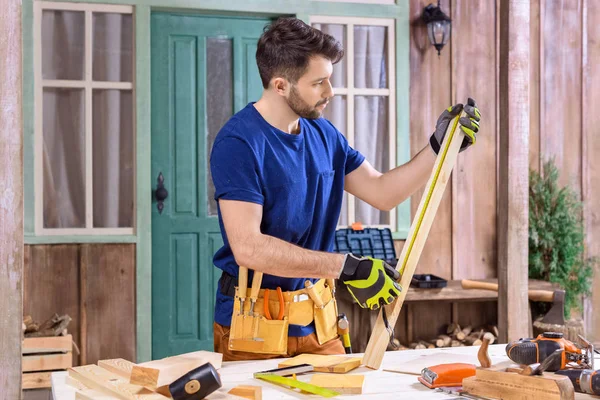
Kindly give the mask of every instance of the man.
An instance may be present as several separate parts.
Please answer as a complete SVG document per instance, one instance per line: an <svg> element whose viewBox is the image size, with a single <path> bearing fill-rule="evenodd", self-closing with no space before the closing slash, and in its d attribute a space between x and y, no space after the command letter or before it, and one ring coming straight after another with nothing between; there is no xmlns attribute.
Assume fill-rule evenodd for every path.
<svg viewBox="0 0 600 400"><path fill-rule="evenodd" d="M321 295L333 299L322 279L340 279L361 307L373 309L390 302L399 295L398 273L383 261L351 255L331 253L344 190L381 210L391 210L425 184L430 174L449 122L464 109L470 118L460 118L461 129L466 133L463 149L474 143L480 116L474 102L464 107L458 104L444 111L438 121L429 145L407 163L383 174L375 170L359 152L350 147L342 134L328 121L320 117L334 94L330 81L332 66L343 57L343 48L335 39L294 18L280 18L268 27L258 41L256 59L264 89L262 97L255 103L250 103L227 122L216 137L211 156L211 169L219 211L219 219L224 245L214 256L214 264L223 271L216 297L214 333L215 351L223 353L225 361L290 356L300 353L332 354L345 353L340 340L324 340L318 324L330 325L334 306L327 313L310 303L310 308L304 307L302 296L307 278L320 285ZM238 347L241 329L231 330L239 266L263 273L261 288L285 294L284 320L269 338L284 334L281 352L267 354ZM272 315L278 313L277 296L272 294L266 308L257 307L264 319L270 307ZM249 305L242 301L236 314L247 314ZM254 326L254 337L266 325Z"/></svg>

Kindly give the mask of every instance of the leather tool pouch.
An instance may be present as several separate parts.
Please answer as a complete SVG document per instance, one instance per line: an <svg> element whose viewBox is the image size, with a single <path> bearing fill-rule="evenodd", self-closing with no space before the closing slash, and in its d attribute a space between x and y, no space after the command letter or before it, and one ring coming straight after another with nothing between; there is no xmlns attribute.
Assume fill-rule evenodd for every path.
<svg viewBox="0 0 600 400"><path fill-rule="evenodd" d="M321 298L323 302L323 307L314 306L314 314L315 328L318 342L321 345L333 339L338 337L337 320L338 311L337 310L337 304L336 300L333 296L331 288L324 286L322 291L317 293Z"/></svg>
<svg viewBox="0 0 600 400"><path fill-rule="evenodd" d="M267 320L262 313L264 300L260 296L257 300L254 307L254 315L249 315L250 299L246 298L244 305L244 312L240 315L240 303L236 287L236 296L234 299L234 306L229 341L229 349L233 351L241 351L253 353L287 355L287 349L289 321L288 316L284 316L283 320Z"/></svg>

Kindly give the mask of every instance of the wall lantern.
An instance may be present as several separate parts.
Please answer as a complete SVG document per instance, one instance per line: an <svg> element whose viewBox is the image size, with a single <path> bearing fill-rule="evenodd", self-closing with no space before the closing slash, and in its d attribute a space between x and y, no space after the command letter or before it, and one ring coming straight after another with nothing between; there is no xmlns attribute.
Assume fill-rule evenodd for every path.
<svg viewBox="0 0 600 400"><path fill-rule="evenodd" d="M427 26L428 36L431 43L438 51L438 56L440 55L440 51L447 42L450 37L451 31L451 18L443 12L440 7L440 1L438 0L437 6L430 4L423 9L422 17Z"/></svg>

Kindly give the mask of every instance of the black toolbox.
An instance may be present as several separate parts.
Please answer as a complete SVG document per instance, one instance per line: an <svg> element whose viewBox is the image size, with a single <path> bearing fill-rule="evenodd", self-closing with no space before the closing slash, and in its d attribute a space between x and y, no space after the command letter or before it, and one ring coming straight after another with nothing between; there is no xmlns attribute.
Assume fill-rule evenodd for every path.
<svg viewBox="0 0 600 400"><path fill-rule="evenodd" d="M340 253L352 253L358 256L367 256L384 260L394 268L398 261L395 250L390 228L367 228L359 229L347 228L337 229L335 236L334 251ZM442 288L447 286L447 280L431 274L414 274L410 286L416 288Z"/></svg>

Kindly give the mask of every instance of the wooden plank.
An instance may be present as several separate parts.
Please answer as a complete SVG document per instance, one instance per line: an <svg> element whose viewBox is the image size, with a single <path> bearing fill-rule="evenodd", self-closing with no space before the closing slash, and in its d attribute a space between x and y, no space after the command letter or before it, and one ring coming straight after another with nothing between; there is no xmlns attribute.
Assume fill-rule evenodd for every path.
<svg viewBox="0 0 600 400"><path fill-rule="evenodd" d="M429 151L429 137L435 128L435 124L441 112L452 104L451 89L451 54L449 46L442 50L440 57L429 41L426 26L422 21L423 8L432 1L426 0L410 0L411 37L410 44L410 79L411 83L410 98L410 137L411 157L415 156L421 150ZM444 194L440 203L435 220L429 234L430 240L425 244L417 270L421 274L429 273L437 275L445 279L452 279L452 191L449 186ZM414 219L424 189L420 189L411 196L411 215ZM440 1L441 8L447 12L450 8L450 0ZM436 319L440 314L429 314L421 316L425 319Z"/></svg>
<svg viewBox="0 0 600 400"><path fill-rule="evenodd" d="M33 389L50 388L51 386L50 378L51 372L34 372L30 373L22 373L22 385L23 389Z"/></svg>
<svg viewBox="0 0 600 400"><path fill-rule="evenodd" d="M309 383L318 386L338 392L341 394L362 394L365 377L365 375L356 375L350 374L346 375L326 374L317 374L312 376Z"/></svg>
<svg viewBox="0 0 600 400"><path fill-rule="evenodd" d="M345 373L359 367L361 363L361 358L355 357L332 356L311 354L301 354L297 356L279 363L278 368L298 365L306 363L314 366L314 370L317 372L322 372Z"/></svg>
<svg viewBox="0 0 600 400"><path fill-rule="evenodd" d="M98 366L107 370L112 373L116 374L125 379L129 382L131 375L132 368L135 364L127 360L118 358L120 359L98 360Z"/></svg>
<svg viewBox="0 0 600 400"><path fill-rule="evenodd" d="M262 400L262 386L239 385L228 391L228 394L241 397L250 400Z"/></svg>
<svg viewBox="0 0 600 400"><path fill-rule="evenodd" d="M89 316L93 314L94 318L87 318L86 330L87 334L86 354L88 363L95 363L100 359L122 358L135 361L135 244L91 244L87 252L87 278L85 282L86 304L85 313ZM102 281L102 285L97 284Z"/></svg>
<svg viewBox="0 0 600 400"><path fill-rule="evenodd" d="M23 308L23 244L24 238L23 215L23 142L22 115L22 47L21 0L11 0L3 2L0 17L0 172L0 306L3 321L0 325L0 386L2 394L6 399L18 399L21 395L21 343Z"/></svg>
<svg viewBox="0 0 600 400"><path fill-rule="evenodd" d="M22 372L37 371L44 371L66 369L72 367L72 356L71 351L67 353L36 355L24 355L22 358Z"/></svg>
<svg viewBox="0 0 600 400"><path fill-rule="evenodd" d="M529 306L527 291L528 287L528 243L529 133L529 27L530 5L516 0L501 2L500 15L500 80L499 107L501 115L500 122L499 155L498 258L498 282L499 286L498 315L499 343L528 336L530 322L525 311Z"/></svg>
<svg viewBox="0 0 600 400"><path fill-rule="evenodd" d="M156 390L159 387L171 384L175 380L190 371L206 363L210 363L217 369L221 367L223 354L205 351L194 352L152 361L137 365L132 365L130 379L130 383L147 387L152 390Z"/></svg>
<svg viewBox="0 0 600 400"><path fill-rule="evenodd" d="M48 337L44 337L24 338L22 344L22 354L39 353L68 352L72 351L73 344L72 341L72 335L70 334L64 336Z"/></svg>
<svg viewBox="0 0 600 400"><path fill-rule="evenodd" d="M90 389L82 383L78 381L74 378L72 376L68 376L68 374L65 378L65 383L70 386L78 390L83 390Z"/></svg>
<svg viewBox="0 0 600 400"><path fill-rule="evenodd" d="M458 127L458 117L449 125L444 142L437 158L415 218L412 223L406 243L400 256L396 269L403 272L400 283L404 289L393 303L384 307L390 325L394 326L400 312L430 228L432 224L439 204L453 168L464 136L463 132ZM379 314L376 324L372 333L362 363L371 368L378 369L381 364L389 339L382 315L383 309Z"/></svg>
<svg viewBox="0 0 600 400"><path fill-rule="evenodd" d="M67 329L72 336L72 340L75 344L79 344L79 282L78 259L79 246L75 244L60 245L29 245L31 255L29 262L25 267L24 296L24 306L23 313L32 316L34 320L42 322L55 314L68 314L72 319ZM73 364L78 366L79 358L76 352L73 356Z"/></svg>
<svg viewBox="0 0 600 400"><path fill-rule="evenodd" d="M561 173L559 180L560 185L570 184L578 195L581 190L581 161L582 119L581 108L582 72L582 46L581 21L582 0L542 0L541 5L541 30L543 45L541 52L542 61L541 82L543 93L541 100L541 150L542 162L553 157ZM559 99L569 99L563 102Z"/></svg>
<svg viewBox="0 0 600 400"><path fill-rule="evenodd" d="M541 87L541 47L543 43L540 33L540 0L531 0L530 11L530 55L529 59L530 67L530 76L529 80L530 90L530 113L529 136L529 168L539 172L541 166L540 163L541 159L540 154L540 140L541 136L540 127Z"/></svg>
<svg viewBox="0 0 600 400"><path fill-rule="evenodd" d="M584 67L584 77L582 111L584 118L583 133L585 142L584 151L584 164L582 168L585 172L583 183L583 191L586 256L600 257L600 219L598 213L600 209L600 188L597 182L600 172L600 136L596 133L600 123L600 113L596 112L600 107L600 75L592 72L596 69L600 58L600 47L597 40L600 35L600 25L596 22L600 20L600 3L596 1L584 0L585 14L583 29L585 29L585 38L584 45L586 50ZM586 324L586 334L589 340L600 344L600 319L598 315L600 311L600 265L596 265L592 286L592 294L586 303L584 320Z"/></svg>
<svg viewBox="0 0 600 400"><path fill-rule="evenodd" d="M114 396L103 393L97 390L89 389L82 390L78 390L75 394L75 399L78 400L113 400Z"/></svg>
<svg viewBox="0 0 600 400"><path fill-rule="evenodd" d="M128 400L162 400L167 399L167 397L149 390L141 386L131 384L121 377L95 365L86 365L84 366L76 367L69 369L69 376L73 377L91 389L97 390L103 393L111 395L119 399Z"/></svg>
<svg viewBox="0 0 600 400"><path fill-rule="evenodd" d="M497 266L496 219L497 221L496 137L497 133L496 98L494 87L496 80L496 41L495 22L496 2L488 1L473 3L453 0L451 13L452 21L452 84L456 86L453 102L465 102L468 96L475 99L482 113L482 119L476 145L461 153L457 160L453 173L455 184L453 188L453 213L454 267L452 279L480 279L496 277ZM473 24L473 21L487 21L481 24Z"/></svg>

